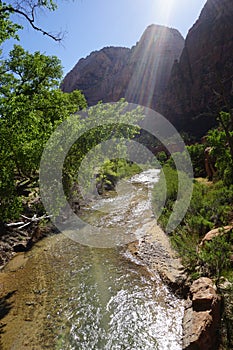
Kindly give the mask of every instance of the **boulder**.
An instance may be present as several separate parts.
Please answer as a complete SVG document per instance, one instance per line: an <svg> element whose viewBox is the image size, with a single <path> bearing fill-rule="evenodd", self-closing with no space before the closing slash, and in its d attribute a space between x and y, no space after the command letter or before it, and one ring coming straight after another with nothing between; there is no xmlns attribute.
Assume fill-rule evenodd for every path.
<svg viewBox="0 0 233 350"><path fill-rule="evenodd" d="M200 245L201 247L206 241L210 241L214 238L220 235L222 235L229 232L229 231L233 229L233 227L232 225L228 225L228 226L221 227L210 230L204 237L201 242Z"/></svg>
<svg viewBox="0 0 233 350"><path fill-rule="evenodd" d="M186 303L183 322L183 330L184 334L183 341L183 349L188 350L214 350L218 348L219 336L218 332L220 325L220 298L217 293L214 285L211 279L202 277L195 281L194 281L190 288L190 297Z"/></svg>

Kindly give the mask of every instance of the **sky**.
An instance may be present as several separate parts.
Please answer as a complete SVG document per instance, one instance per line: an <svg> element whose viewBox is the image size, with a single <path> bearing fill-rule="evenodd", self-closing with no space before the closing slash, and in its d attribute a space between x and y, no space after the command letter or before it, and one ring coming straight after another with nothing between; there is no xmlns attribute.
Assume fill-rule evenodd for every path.
<svg viewBox="0 0 233 350"><path fill-rule="evenodd" d="M73 68L80 58L86 57L93 51L98 50L106 46L115 46L132 47L140 38L147 26L151 24L155 24L166 25L178 29L185 38L189 30L198 18L206 0L73 0L58 1L58 9L54 12L41 11L37 16L37 24L51 33L62 32L64 36L62 43L58 43L37 32L33 31L27 23L21 22L26 28L19 32L20 36L20 44L27 50L31 52L40 51L48 55L56 55L61 61L63 68L64 75ZM6 44L6 51L10 48L13 43L13 39Z"/></svg>

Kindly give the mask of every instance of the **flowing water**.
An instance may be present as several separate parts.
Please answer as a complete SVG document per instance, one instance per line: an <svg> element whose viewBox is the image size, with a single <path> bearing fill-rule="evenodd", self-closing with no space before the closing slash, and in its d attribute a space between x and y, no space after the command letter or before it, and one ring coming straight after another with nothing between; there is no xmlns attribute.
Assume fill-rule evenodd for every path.
<svg viewBox="0 0 233 350"><path fill-rule="evenodd" d="M183 307L182 302L171 293L156 274L151 274L137 261L130 260L128 255L122 247L102 248L90 247L73 241L63 234L59 234L40 241L29 253L17 255L6 267L0 275L0 286L2 290L2 299L1 326L0 330L1 336L0 348L4 350L38 349L85 350L121 350L154 350L176 350L181 349ZM129 234L132 227L132 221L136 219L135 228L139 237L142 233L143 225L147 225L151 217L148 194L145 190L155 179L159 172L147 172L135 177L129 182L137 187L136 196L130 198L134 203L127 212L123 208L126 202L126 197L122 205L122 210L116 204L120 197L99 199L92 207L90 211L90 222L97 221L103 224L103 220L119 222L120 227L127 221L125 235ZM97 217L92 212L94 208L108 206L112 207L110 212ZM122 211L127 214L124 218ZM127 193L120 194L127 197ZM111 225L105 221L104 224Z"/></svg>

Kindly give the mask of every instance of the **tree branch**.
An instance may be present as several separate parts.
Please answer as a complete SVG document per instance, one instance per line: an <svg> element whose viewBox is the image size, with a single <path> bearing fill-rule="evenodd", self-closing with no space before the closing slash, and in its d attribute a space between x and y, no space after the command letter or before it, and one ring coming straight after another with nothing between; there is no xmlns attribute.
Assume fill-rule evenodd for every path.
<svg viewBox="0 0 233 350"><path fill-rule="evenodd" d="M36 214L32 217L31 218L24 215L22 215L20 216L27 220L26 224L25 221L21 221L19 222L6 224L7 227L19 226L19 225L21 226L16 228L19 229L19 230L31 224L32 223L38 222L44 219L48 219L51 218L51 215L48 215L44 214L43 216L39 217L36 216Z"/></svg>
<svg viewBox="0 0 233 350"><path fill-rule="evenodd" d="M33 6L31 10L31 17L25 12L22 10L11 6L8 6L0 8L0 14L6 12L18 14L25 18L34 30L38 31L44 35L49 37L53 39L53 40L57 42L61 42L63 38L59 32L57 35L54 35L50 33L35 25L35 10L36 6Z"/></svg>

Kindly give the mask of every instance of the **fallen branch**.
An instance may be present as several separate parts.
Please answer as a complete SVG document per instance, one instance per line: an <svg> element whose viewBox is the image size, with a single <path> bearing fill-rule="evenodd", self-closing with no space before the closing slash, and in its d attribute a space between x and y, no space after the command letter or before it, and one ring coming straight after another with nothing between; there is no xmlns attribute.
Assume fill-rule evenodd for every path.
<svg viewBox="0 0 233 350"><path fill-rule="evenodd" d="M24 215L21 215L21 217L27 220L28 220L28 222L22 221L19 222L6 224L6 226L11 227L16 226L20 226L16 228L19 229L19 230L33 223L38 222L44 219L47 219L52 217L52 215L48 215L44 214L43 216L39 217L35 214L31 218Z"/></svg>

